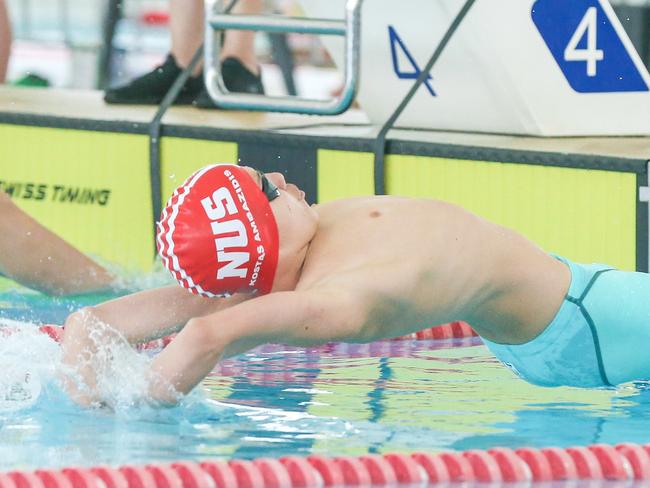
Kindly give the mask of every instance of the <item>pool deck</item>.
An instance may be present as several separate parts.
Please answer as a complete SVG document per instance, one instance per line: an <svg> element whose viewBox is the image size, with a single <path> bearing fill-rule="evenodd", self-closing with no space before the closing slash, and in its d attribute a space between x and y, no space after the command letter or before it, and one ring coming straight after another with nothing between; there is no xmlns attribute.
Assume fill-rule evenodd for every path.
<svg viewBox="0 0 650 488"><path fill-rule="evenodd" d="M34 89L0 87L0 123L20 123L48 126L58 124L101 127L103 123L106 129L121 127L126 132L145 132L156 113L157 106L127 105L109 105L102 101L102 92L90 90ZM207 110L184 106L173 106L165 115L162 122L166 126L179 128L239 132L271 132L287 135L348 139L352 141L372 142L377 135L378 127L370 125L364 113L358 109L353 109L341 115L328 117L261 112ZM550 138L428 130L410 130L406 128L397 128L390 131L388 139L394 141L483 149L583 155L639 160L650 160L650 137L554 137Z"/></svg>

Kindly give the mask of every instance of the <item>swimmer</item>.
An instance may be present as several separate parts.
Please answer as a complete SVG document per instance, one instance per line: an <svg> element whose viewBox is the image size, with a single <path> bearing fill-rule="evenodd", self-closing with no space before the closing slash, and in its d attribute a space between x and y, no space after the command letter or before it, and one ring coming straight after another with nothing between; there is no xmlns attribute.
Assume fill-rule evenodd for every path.
<svg viewBox="0 0 650 488"><path fill-rule="evenodd" d="M151 362L148 396L161 404L174 404L180 395L191 391L223 359L269 342L308 346L331 342L365 342L405 335L436 324L459 320L470 323L497 357L523 378L537 385L599 387L650 377L650 355L645 354L650 337L650 274L618 271L603 265L581 265L545 252L519 234L477 216L453 204L435 200L380 196L350 198L310 207L301 190L277 173L263 174L249 167L216 164L196 172L173 194L162 215L157 240L162 261L182 286L141 292L74 313L67 319L63 347L64 362L83 378L82 385L67 384L73 399L86 404L102 400L93 389L95 371L86 359L99 344L89 339L101 326L135 344L179 330L175 339Z"/></svg>
<svg viewBox="0 0 650 488"><path fill-rule="evenodd" d="M72 295L105 291L111 287L114 277L111 273L35 220L14 204L7 193L0 191L0 274L26 286L50 295Z"/></svg>

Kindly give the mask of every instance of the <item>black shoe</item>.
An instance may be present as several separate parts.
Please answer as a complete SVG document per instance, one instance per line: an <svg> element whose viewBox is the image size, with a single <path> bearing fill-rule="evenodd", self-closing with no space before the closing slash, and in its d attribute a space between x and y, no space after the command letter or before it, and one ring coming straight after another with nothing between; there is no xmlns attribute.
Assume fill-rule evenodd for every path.
<svg viewBox="0 0 650 488"><path fill-rule="evenodd" d="M236 58L229 57L223 60L221 66L221 71L225 86L229 92L233 92L255 94L264 94L264 89L260 75L255 75L250 71ZM216 108L206 88L203 89L193 102L193 105L200 108Z"/></svg>
<svg viewBox="0 0 650 488"><path fill-rule="evenodd" d="M182 71L175 61L173 55L169 54L163 64L152 71L138 78L123 86L106 90L104 97L105 102L111 104L159 104L174 82ZM188 79L175 100L174 104L191 104L204 87L202 76L195 76Z"/></svg>

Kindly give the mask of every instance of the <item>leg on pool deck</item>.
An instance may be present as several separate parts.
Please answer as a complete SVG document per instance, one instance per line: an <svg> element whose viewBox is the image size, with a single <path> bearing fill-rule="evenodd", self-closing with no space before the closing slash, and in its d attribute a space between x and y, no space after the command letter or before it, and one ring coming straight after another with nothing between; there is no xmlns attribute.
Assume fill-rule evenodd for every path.
<svg viewBox="0 0 650 488"><path fill-rule="evenodd" d="M171 0L169 7L170 17L171 51L162 65L123 86L107 89L104 100L108 103L125 104L159 104L183 69L187 67L204 40L204 27L205 17L203 0ZM263 87L254 47L255 32L234 30L226 32L221 54L222 70L225 84L229 91L252 93L263 93ZM203 67L201 62L196 65L193 74L186 82L175 101L178 104L192 104L204 108L215 108L212 100L206 90L201 73ZM238 14L250 14L259 13L263 6L263 0L238 0L232 11Z"/></svg>

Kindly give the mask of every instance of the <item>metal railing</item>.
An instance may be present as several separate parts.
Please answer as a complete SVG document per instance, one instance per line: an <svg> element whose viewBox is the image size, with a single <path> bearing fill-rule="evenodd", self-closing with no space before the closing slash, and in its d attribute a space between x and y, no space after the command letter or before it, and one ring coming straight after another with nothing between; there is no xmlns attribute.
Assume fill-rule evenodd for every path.
<svg viewBox="0 0 650 488"><path fill-rule="evenodd" d="M345 19L315 19L273 16L222 14L224 0L207 0L206 5L205 44L204 57L204 74L206 87L217 106L221 108L265 111L302 113L316 115L335 115L346 111L354 100L359 82L361 11L362 0L347 0L345 8ZM344 86L339 96L325 100L286 96L271 96L251 94L231 93L226 88L221 74L219 57L221 40L217 33L224 30L240 30L261 31L273 33L296 33L345 37Z"/></svg>

